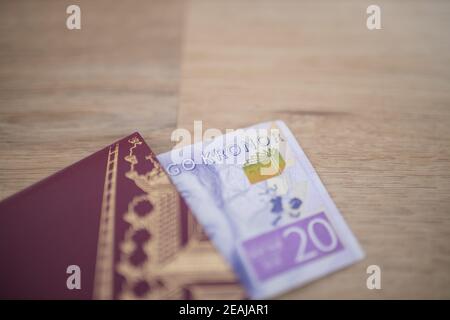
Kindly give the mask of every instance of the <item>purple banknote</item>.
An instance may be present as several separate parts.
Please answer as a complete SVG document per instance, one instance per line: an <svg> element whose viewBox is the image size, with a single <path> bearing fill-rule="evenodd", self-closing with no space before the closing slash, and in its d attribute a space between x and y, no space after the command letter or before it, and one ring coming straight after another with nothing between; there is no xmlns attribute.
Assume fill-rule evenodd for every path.
<svg viewBox="0 0 450 320"><path fill-rule="evenodd" d="M282 121L275 121L261 124L188 146L159 155L158 159L214 244L230 264L246 289L251 298L263 298L270 297L301 285L349 265L363 258L364 253L336 207L309 161L290 131Z"/></svg>

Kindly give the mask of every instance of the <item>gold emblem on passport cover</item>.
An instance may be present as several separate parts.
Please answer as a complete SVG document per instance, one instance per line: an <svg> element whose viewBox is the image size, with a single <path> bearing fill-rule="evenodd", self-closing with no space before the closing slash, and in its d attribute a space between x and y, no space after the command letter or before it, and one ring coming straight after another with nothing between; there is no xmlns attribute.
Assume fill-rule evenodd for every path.
<svg viewBox="0 0 450 320"><path fill-rule="evenodd" d="M231 269L213 247L200 227L196 222L154 155L139 135L135 134L128 140L128 144L124 151L119 150L119 144L110 147L107 160L102 205L94 286L94 299L237 299L245 297L245 293L236 279ZM136 191L128 198L121 211L115 199L122 196L118 192L128 192L131 187L121 190L116 181L128 180Z"/></svg>

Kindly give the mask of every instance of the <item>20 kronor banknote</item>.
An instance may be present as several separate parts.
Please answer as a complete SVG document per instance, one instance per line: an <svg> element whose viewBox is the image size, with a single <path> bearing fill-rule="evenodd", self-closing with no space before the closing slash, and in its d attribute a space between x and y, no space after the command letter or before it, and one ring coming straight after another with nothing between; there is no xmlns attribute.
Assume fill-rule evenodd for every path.
<svg viewBox="0 0 450 320"><path fill-rule="evenodd" d="M157 157L216 247L231 265L251 298L269 298L349 265L363 258L365 254L333 202L305 154L283 121L275 121L260 124L167 152Z"/></svg>

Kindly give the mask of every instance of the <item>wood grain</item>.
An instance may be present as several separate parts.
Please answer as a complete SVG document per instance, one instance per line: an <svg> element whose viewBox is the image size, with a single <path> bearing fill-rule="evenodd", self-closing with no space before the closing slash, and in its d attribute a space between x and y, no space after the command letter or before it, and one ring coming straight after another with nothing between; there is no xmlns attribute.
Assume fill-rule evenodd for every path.
<svg viewBox="0 0 450 320"><path fill-rule="evenodd" d="M423 2L419 1L376 1L382 7L382 30L370 31L366 28L366 9L373 1L257 1L192 0L189 4L182 57L179 126L192 130L194 120L202 120L204 128L234 129L268 120L283 119L298 139L367 254L364 261L283 296L289 298L450 298L450 36L450 3L446 1ZM382 268L382 290L368 290L366 286L366 268L373 263Z"/></svg>
<svg viewBox="0 0 450 320"><path fill-rule="evenodd" d="M170 146L169 133L175 128L178 98L180 52L184 5L184 1L73 1L47 0L43 1L0 1L0 200L109 144L135 131L139 131L156 153L165 150ZM66 7L71 4L78 4L81 8L81 30L67 30L66 25Z"/></svg>

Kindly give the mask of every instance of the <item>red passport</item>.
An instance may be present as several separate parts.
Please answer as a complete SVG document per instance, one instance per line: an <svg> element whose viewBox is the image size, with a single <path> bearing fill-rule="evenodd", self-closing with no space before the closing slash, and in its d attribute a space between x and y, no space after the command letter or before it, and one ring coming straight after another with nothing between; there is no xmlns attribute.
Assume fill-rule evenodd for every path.
<svg viewBox="0 0 450 320"><path fill-rule="evenodd" d="M242 298L244 294L230 269L215 251L173 186L151 150L138 133L134 133L5 200L0 203L0 298L17 299L165 299Z"/></svg>

